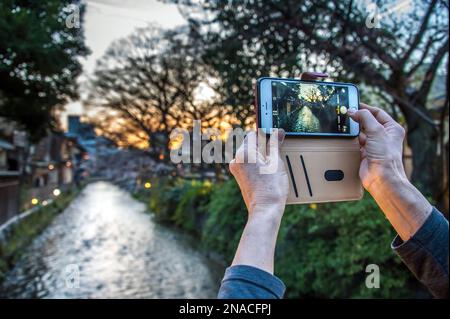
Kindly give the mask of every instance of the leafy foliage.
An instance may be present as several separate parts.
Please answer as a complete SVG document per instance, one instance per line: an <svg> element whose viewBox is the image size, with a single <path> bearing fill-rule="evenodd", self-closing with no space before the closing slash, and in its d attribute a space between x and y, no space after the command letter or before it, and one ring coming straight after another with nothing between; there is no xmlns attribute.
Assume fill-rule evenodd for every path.
<svg viewBox="0 0 450 319"><path fill-rule="evenodd" d="M172 223L184 229L194 233L200 235L205 221L206 213L206 205L208 201L212 186L209 182L202 182L195 180L190 181L181 179L171 180L162 178L156 181L156 186L150 192L149 207L159 221L164 222ZM166 203L161 206L161 202Z"/></svg>
<svg viewBox="0 0 450 319"><path fill-rule="evenodd" d="M154 213L157 219L162 222L171 222L173 213L176 210L177 204L180 200L181 193L176 191L173 181L166 179L162 178L157 181L153 182L152 188L150 192L149 201L149 206L150 210Z"/></svg>
<svg viewBox="0 0 450 319"><path fill-rule="evenodd" d="M69 8L70 4L77 5L80 9L81 20L84 8L80 1L58 0L43 1L21 0L3 0L0 5L0 115L17 122L30 132L31 139L36 140L43 136L47 128L54 124L52 112L56 106L61 106L70 99L74 99L78 97L76 78L82 70L79 58L86 56L89 52L84 43L83 28L66 28L66 19L72 12Z"/></svg>
<svg viewBox="0 0 450 319"><path fill-rule="evenodd" d="M395 234L372 198L367 194L360 202L351 202L287 206L281 227L276 252L276 273L287 285L287 297L340 298L404 298L428 296L391 249L390 244ZM234 179L212 186L207 182L195 182L178 179L175 183L159 182L151 191L150 208L156 216L189 231L193 231L201 240L202 246L209 251L222 256L228 264L233 258L246 220L247 212L238 186ZM377 264L380 269L380 289L369 289L365 287L366 266L370 264Z"/></svg>
<svg viewBox="0 0 450 319"><path fill-rule="evenodd" d="M206 248L223 255L227 262L231 262L243 229L247 217L246 207L237 184L233 179L216 186L214 190L211 194L210 200L208 206L208 214L206 223L202 233L202 241Z"/></svg>
<svg viewBox="0 0 450 319"><path fill-rule="evenodd" d="M411 297L418 288L410 273L391 249L390 244L395 234L370 195L366 194L365 198L358 202L333 203L312 205L303 205L287 206L281 229L277 249L277 273L285 282L288 288L288 294L292 296L339 298L378 298ZM380 289L369 289L365 287L366 266L370 264L377 264L380 269Z"/></svg>
<svg viewBox="0 0 450 319"><path fill-rule="evenodd" d="M216 1L171 0L186 7L184 11L190 25L192 38L204 46L203 60L215 69L219 80L215 88L225 104L232 105L236 114L243 123L253 118L253 86L256 79L262 76L297 77L303 71L317 71L326 72L336 79L364 85L364 94L370 89L376 96L377 106L384 103L395 117L403 120L408 128L408 143L413 152L413 165L412 180L425 194L433 196L436 201L443 201L443 194L448 186L443 173L444 154L439 155L438 148L444 149L443 141L448 133L443 129L448 108L448 93L441 92L441 100L432 102L436 105L430 105L433 80L448 81L448 73L444 64L448 62L448 23L449 13L448 2L436 0L410 2L410 10L397 16L395 12L387 13L395 6L392 1L384 0L374 1L383 13L378 29L367 26L368 11L364 1L344 0L270 0ZM439 126L433 119L436 107L442 107Z"/></svg>

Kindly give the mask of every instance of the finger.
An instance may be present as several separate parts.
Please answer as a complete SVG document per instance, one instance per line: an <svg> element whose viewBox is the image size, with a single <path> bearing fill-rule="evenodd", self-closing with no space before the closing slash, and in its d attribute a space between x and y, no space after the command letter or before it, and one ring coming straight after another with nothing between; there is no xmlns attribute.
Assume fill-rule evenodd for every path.
<svg viewBox="0 0 450 319"><path fill-rule="evenodd" d="M257 136L255 131L249 131L251 132L247 133L245 137L243 142L236 152L235 159L236 163L256 163L256 160L258 156L257 153L258 152L257 147Z"/></svg>
<svg viewBox="0 0 450 319"><path fill-rule="evenodd" d="M269 139L269 141L267 145L267 150L269 159L273 159L279 155L279 150L284 140L285 136L285 131L282 129L274 129Z"/></svg>
<svg viewBox="0 0 450 319"><path fill-rule="evenodd" d="M251 133L252 132L248 133L247 133L238 149L237 149L234 160L235 160L236 163L243 163L245 162L245 158L248 151L248 138Z"/></svg>
<svg viewBox="0 0 450 319"><path fill-rule="evenodd" d="M236 171L236 159L232 159L229 163L229 169L230 173L234 176Z"/></svg>
<svg viewBox="0 0 450 319"><path fill-rule="evenodd" d="M380 108L371 106L364 103L360 103L360 107L361 109L365 109L372 113L372 115L376 118L379 123L383 125L390 122L395 122L389 114Z"/></svg>
<svg viewBox="0 0 450 319"><path fill-rule="evenodd" d="M360 132L359 136L358 137L360 146L365 146L367 138L366 134L364 132Z"/></svg>
<svg viewBox="0 0 450 319"><path fill-rule="evenodd" d="M379 134L383 129L383 126L378 122L374 116L369 110L365 109L362 109L350 114L351 118L355 121L359 123L361 128L366 134L366 136L370 137L370 136Z"/></svg>
<svg viewBox="0 0 450 319"><path fill-rule="evenodd" d="M238 165L234 159L229 163L229 168L231 173L235 178L241 190L241 193L244 199L245 204L247 205L248 201L248 196L247 192L243 191L243 189L240 184L240 176L239 176L241 171L240 168L241 167L239 163Z"/></svg>
<svg viewBox="0 0 450 319"><path fill-rule="evenodd" d="M366 150L365 147L361 147L363 148L360 148L360 159L362 160L366 158L367 156Z"/></svg>
<svg viewBox="0 0 450 319"><path fill-rule="evenodd" d="M258 129L257 139L258 137L257 144L257 150L259 154L263 160L266 158L267 152L267 144L268 140L266 130L264 129Z"/></svg>

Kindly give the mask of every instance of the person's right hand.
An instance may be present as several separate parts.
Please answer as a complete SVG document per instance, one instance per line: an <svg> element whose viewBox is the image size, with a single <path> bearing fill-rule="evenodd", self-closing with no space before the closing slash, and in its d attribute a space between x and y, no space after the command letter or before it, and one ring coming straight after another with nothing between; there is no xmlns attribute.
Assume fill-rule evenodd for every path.
<svg viewBox="0 0 450 319"><path fill-rule="evenodd" d="M384 110L361 103L358 111L354 112L348 111L351 118L360 124L360 133L359 138L361 154L361 161L359 173L364 188L370 192L375 185L381 185L389 181L394 178L401 179L406 179L402 159L402 152L405 133L404 128L390 117Z"/></svg>
<svg viewBox="0 0 450 319"><path fill-rule="evenodd" d="M407 180L402 161L402 151L405 134L404 128L396 122L384 111L378 108L369 106L361 103L359 111L348 113L352 118L360 124L360 133L359 138L361 154L361 160L359 174L364 187L372 196L403 241L407 240L413 236L423 224L431 213L432 207L425 197Z"/></svg>

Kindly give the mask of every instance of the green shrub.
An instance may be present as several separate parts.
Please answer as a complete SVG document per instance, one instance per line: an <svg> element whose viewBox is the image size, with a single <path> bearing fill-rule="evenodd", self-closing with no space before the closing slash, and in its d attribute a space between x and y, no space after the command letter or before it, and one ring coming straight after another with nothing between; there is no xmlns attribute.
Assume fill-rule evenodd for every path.
<svg viewBox="0 0 450 319"><path fill-rule="evenodd" d="M247 216L247 211L238 186L236 182L232 179L225 182L215 188L211 195L210 201L207 207L208 215L202 235L202 243L207 249L223 255L227 262L231 262L242 232Z"/></svg>
<svg viewBox="0 0 450 319"><path fill-rule="evenodd" d="M351 202L287 206L280 230L276 254L276 273L287 285L287 297L340 298L395 298L428 296L391 249L390 244L395 235L394 231L368 193L362 201ZM211 252L221 255L228 264L233 259L247 216L247 211L237 183L232 179L214 186L200 182L194 182L179 179L175 182L161 181L158 186L152 189L150 199L150 208L158 218L173 223L182 228L200 235L202 246ZM368 264L377 264L380 270L380 289L368 289L365 285L366 275L365 269Z"/></svg>
<svg viewBox="0 0 450 319"><path fill-rule="evenodd" d="M200 235L205 221L207 217L207 208L206 206L210 199L210 195L213 187L209 181L203 182L192 180L194 181L185 181L181 183L176 188L180 195L180 198L176 209L172 219L175 224L187 230Z"/></svg>
<svg viewBox="0 0 450 319"><path fill-rule="evenodd" d="M313 205L296 205L287 207L280 231L279 240L277 247L276 269L278 274L286 284L288 297L351 298L395 298L412 297L420 290L415 280L406 267L391 249L390 244L395 235L390 225L369 194L365 194L364 200L357 202L332 203ZM380 289L368 289L365 284L366 274L365 269L368 264L375 264L379 266L380 272Z"/></svg>
<svg viewBox="0 0 450 319"><path fill-rule="evenodd" d="M151 190L149 191L150 195L148 204L150 209L154 214L157 220L163 222L170 222L172 216L175 211L180 199L180 194L176 190L174 186L174 181L167 179L162 178L153 182Z"/></svg>
<svg viewBox="0 0 450 319"><path fill-rule="evenodd" d="M212 184L207 181L203 182L195 180L192 181L181 179L174 181L166 179L159 179L154 183L151 192L149 204L150 209L155 215L159 221L172 223L181 228L200 235L207 215L206 210L206 205L209 201L210 194L213 188Z"/></svg>

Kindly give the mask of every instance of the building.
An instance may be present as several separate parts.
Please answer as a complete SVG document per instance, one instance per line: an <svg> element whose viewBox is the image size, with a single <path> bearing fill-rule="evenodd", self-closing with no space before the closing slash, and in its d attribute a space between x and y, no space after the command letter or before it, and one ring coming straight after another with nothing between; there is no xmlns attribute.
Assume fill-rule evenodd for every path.
<svg viewBox="0 0 450 319"><path fill-rule="evenodd" d="M30 160L27 166L30 173L28 176L31 187L30 193L31 197L40 200L51 197L52 192L56 189L65 188L74 182L77 182L79 171L83 164L87 153L83 146L78 143L76 139L69 137L62 133L56 132L52 132L35 145L30 146Z"/></svg>
<svg viewBox="0 0 450 319"><path fill-rule="evenodd" d="M103 165L97 160L101 157L112 155L119 151L114 142L105 137L96 135L94 125L82 122L79 115L70 115L68 118L68 131L65 136L76 141L79 145L83 147L86 152L86 156L87 161L83 167L90 176L98 175L99 167Z"/></svg>
<svg viewBox="0 0 450 319"><path fill-rule="evenodd" d="M83 146L78 143L76 139L59 132L52 132L35 144L30 144L26 133L17 129L17 125L11 121L0 117L0 226L24 210L32 206L32 199L34 204L51 198L60 192L54 189L62 190L79 181L83 166L86 160L87 152Z"/></svg>
<svg viewBox="0 0 450 319"><path fill-rule="evenodd" d="M16 149L14 145L4 139L0 138L0 226L14 216L19 210L19 198L20 190L19 188L20 184L18 167L13 159L13 154L15 153Z"/></svg>

